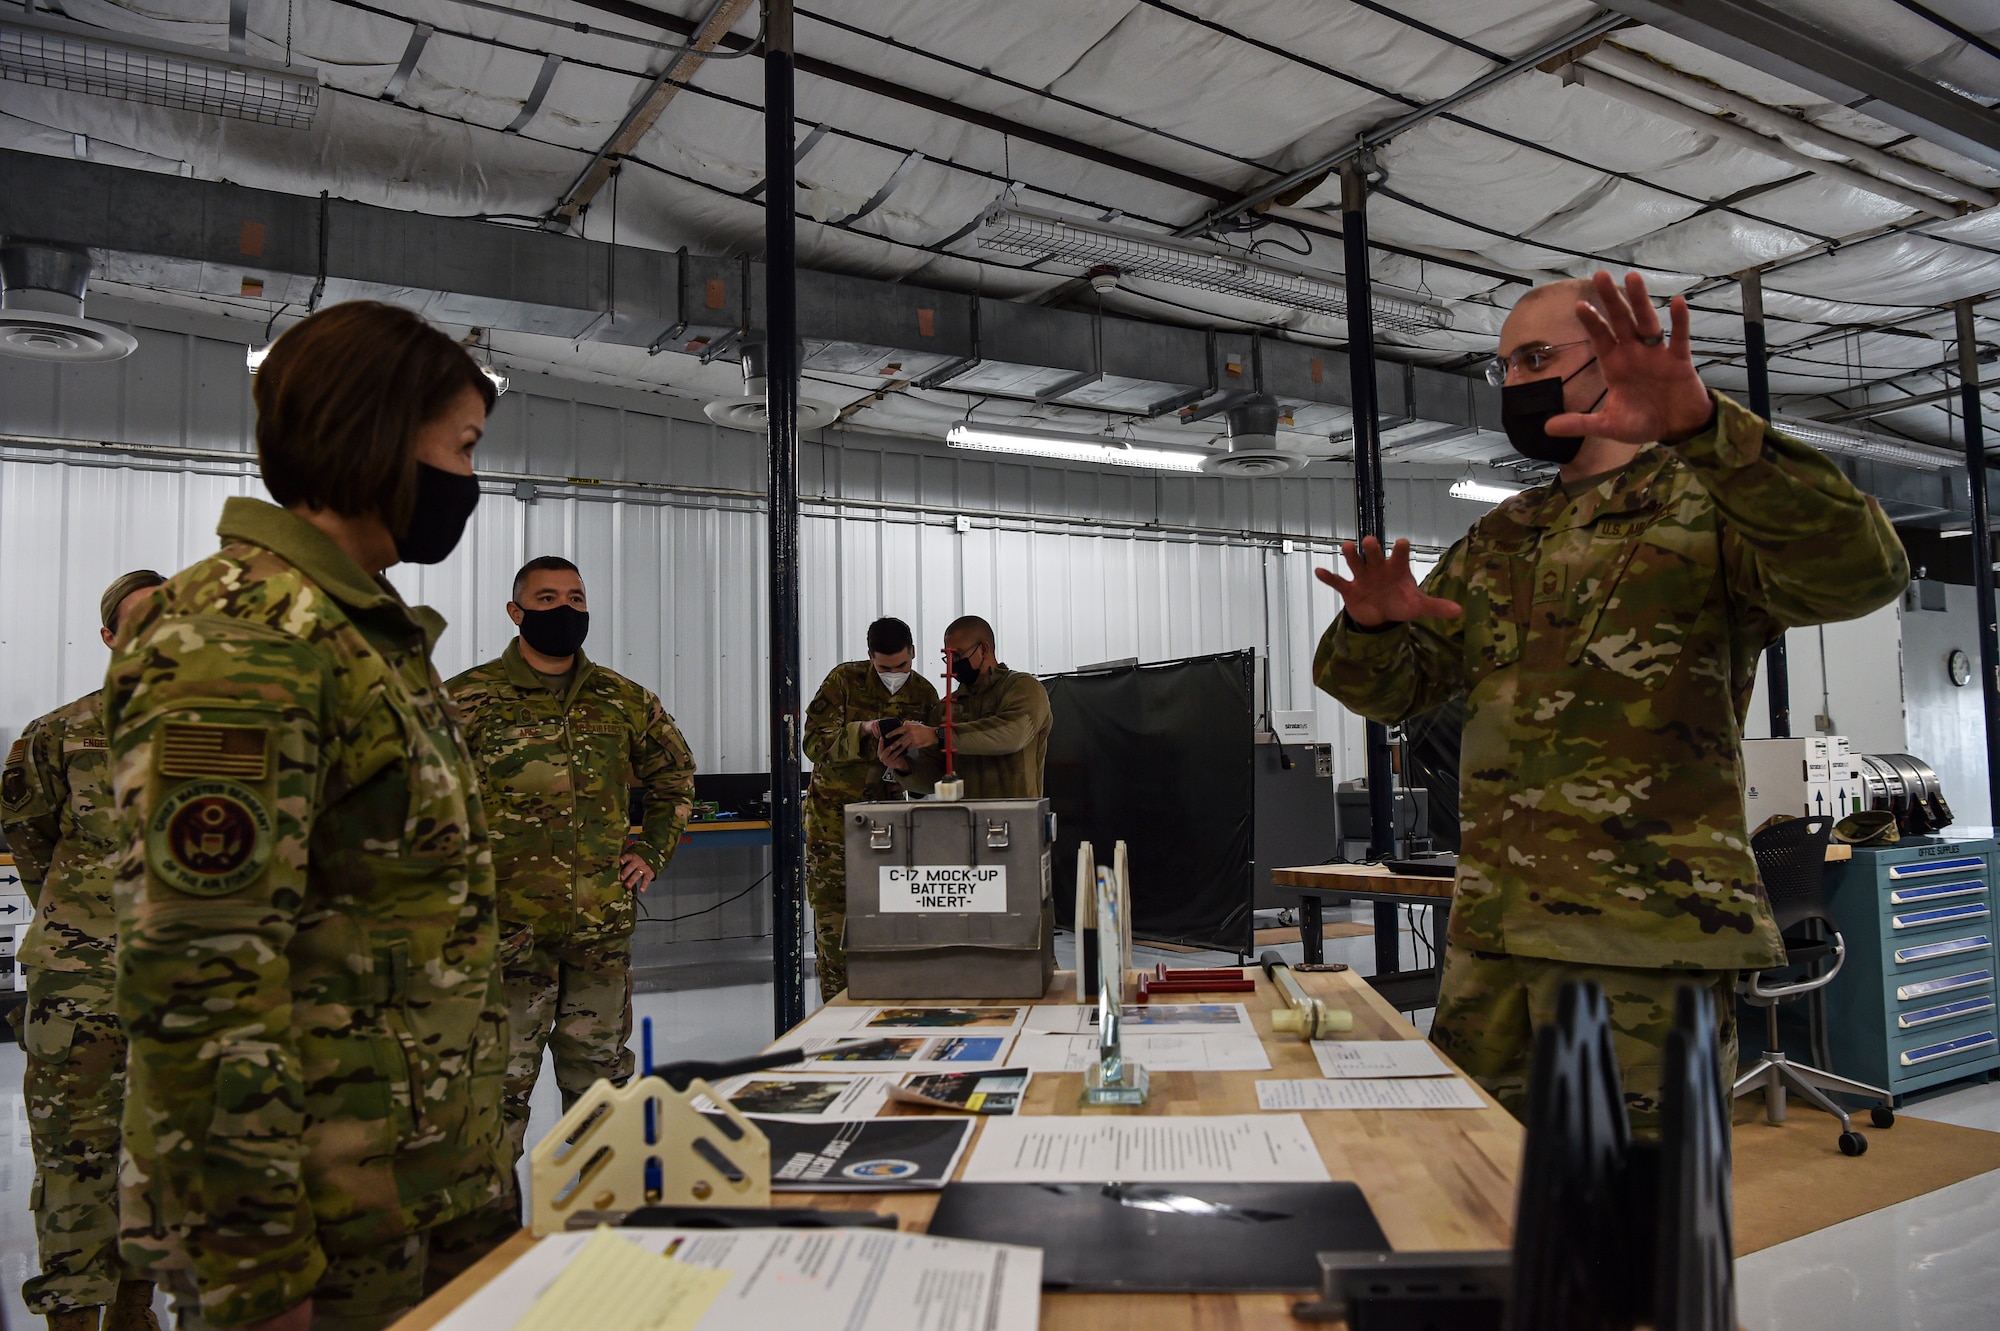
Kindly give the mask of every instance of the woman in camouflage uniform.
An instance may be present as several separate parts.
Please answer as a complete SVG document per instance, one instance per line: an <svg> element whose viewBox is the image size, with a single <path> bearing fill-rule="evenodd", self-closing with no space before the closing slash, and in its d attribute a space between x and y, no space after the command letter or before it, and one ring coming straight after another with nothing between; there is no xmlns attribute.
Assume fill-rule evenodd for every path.
<svg viewBox="0 0 2000 1331"><path fill-rule="evenodd" d="M398 561L437 562L455 546L479 493L471 462L494 392L464 349L407 309L353 302L313 315L278 339L255 381L260 469L278 506L239 496L224 504L220 552L175 575L121 636L104 695L116 800L129 841L119 873L117 1005L130 1043L121 1188L123 1257L175 1290L182 1328L384 1328L475 1246L454 1239L502 1194L500 1095L507 1043L498 974L494 881L475 775L430 656L444 623L430 609L408 606L381 574Z"/></svg>

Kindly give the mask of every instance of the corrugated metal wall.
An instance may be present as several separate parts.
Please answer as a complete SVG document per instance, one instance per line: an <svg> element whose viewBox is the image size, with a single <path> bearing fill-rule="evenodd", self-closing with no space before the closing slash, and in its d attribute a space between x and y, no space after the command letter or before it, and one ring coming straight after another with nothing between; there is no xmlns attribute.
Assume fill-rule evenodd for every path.
<svg viewBox="0 0 2000 1331"><path fill-rule="evenodd" d="M862 629L881 613L907 618L928 658L951 617L978 612L994 622L1003 660L1039 674L1126 656L1149 660L1268 644L1275 706L1319 708L1325 738L1345 738L1343 771L1358 770L1359 726L1310 686L1310 653L1336 602L1309 570L1335 532L1351 530L1351 487L1341 479L1234 480L1118 473L955 454L924 442L846 432L804 449L800 492L838 502L811 502L803 526L807 681L861 652ZM437 664L448 675L496 655L513 632L504 612L512 571L530 554L563 553L584 568L594 607L592 656L661 693L706 771L757 770L764 766L764 521L751 492L763 489L762 438L712 426L681 403L655 395L521 376L496 409L479 461L485 471L683 488L677 490L560 484L490 484L466 543L441 566L392 571L398 586L451 620ZM99 683L105 655L95 635L98 592L122 569L149 564L170 572L214 548L213 523L226 494L263 492L252 467L225 460L56 452L0 445L0 734ZM0 434L246 454L254 419L241 343L141 327L137 353L109 366L60 367L0 357ZM1389 496L1393 528L1431 546L1453 540L1477 510L1443 496L1443 480L1393 481ZM1289 554L1271 542L1271 532L1299 540Z"/></svg>

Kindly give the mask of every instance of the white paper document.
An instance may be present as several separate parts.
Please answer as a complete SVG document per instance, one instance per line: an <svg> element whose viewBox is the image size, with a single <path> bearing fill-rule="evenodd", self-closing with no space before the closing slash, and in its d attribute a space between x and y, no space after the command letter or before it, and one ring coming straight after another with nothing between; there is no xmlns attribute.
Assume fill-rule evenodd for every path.
<svg viewBox="0 0 2000 1331"><path fill-rule="evenodd" d="M1431 1077L1452 1075L1452 1069L1426 1040L1388 1041L1343 1041L1312 1041L1312 1048L1323 1076L1331 1078Z"/></svg>
<svg viewBox="0 0 2000 1331"><path fill-rule="evenodd" d="M1389 1110L1480 1109L1486 1106L1472 1086L1456 1076L1445 1078L1406 1077L1373 1079L1339 1078L1320 1080L1261 1080L1257 1082L1259 1107L1266 1111L1329 1110Z"/></svg>
<svg viewBox="0 0 2000 1331"><path fill-rule="evenodd" d="M1214 1034L1191 1028L1178 1028L1171 1031L1127 1030L1122 1039L1123 1057L1153 1072L1198 1071L1268 1071L1271 1066L1267 1052L1254 1034ZM1083 1072L1099 1060L1099 1035L1029 1031L1016 1038L1011 1064L1044 1073Z"/></svg>
<svg viewBox="0 0 2000 1331"><path fill-rule="evenodd" d="M729 1282L694 1325L695 1331L769 1331L773 1328L837 1328L841 1331L1034 1331L1038 1325L1042 1255L1038 1249L862 1229L709 1231L619 1230L618 1236L649 1252L664 1254L689 1265L729 1272ZM564 1233L543 1239L439 1324L436 1331L512 1331L591 1239L590 1233Z"/></svg>
<svg viewBox="0 0 2000 1331"><path fill-rule="evenodd" d="M1129 1182L1330 1182L1330 1177L1301 1116L1293 1115L1134 1118L1029 1116L988 1120L965 1168L963 1181L1012 1183Z"/></svg>

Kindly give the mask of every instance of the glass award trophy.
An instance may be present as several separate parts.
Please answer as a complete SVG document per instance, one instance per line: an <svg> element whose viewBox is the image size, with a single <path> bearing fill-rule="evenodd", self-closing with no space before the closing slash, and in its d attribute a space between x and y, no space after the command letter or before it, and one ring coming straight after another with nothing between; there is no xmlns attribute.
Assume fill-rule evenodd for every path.
<svg viewBox="0 0 2000 1331"><path fill-rule="evenodd" d="M1122 1010L1129 943L1129 896L1122 844L1114 868L1096 868L1096 919L1099 1021L1099 1060L1086 1070L1082 1106L1142 1106L1148 1100L1148 1076L1145 1069L1125 1059L1122 1048Z"/></svg>

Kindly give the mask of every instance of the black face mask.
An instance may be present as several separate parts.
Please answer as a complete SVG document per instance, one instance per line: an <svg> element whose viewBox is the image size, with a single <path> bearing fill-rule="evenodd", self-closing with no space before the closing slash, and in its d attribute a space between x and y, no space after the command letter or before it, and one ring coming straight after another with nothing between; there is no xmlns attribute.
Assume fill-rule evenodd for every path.
<svg viewBox="0 0 2000 1331"><path fill-rule="evenodd" d="M575 654L588 636L589 612L567 605L560 605L546 609L524 609L519 629L521 638L538 653L551 658L564 658Z"/></svg>
<svg viewBox="0 0 2000 1331"><path fill-rule="evenodd" d="M980 670L963 657L955 657L952 666L952 674L962 687L969 688L977 684L980 677Z"/></svg>
<svg viewBox="0 0 2000 1331"><path fill-rule="evenodd" d="M427 565L439 563L454 550L481 495L476 475L451 473L419 461L417 465L417 490L411 515L404 532L394 538L399 561Z"/></svg>
<svg viewBox="0 0 2000 1331"><path fill-rule="evenodd" d="M1546 426L1551 419L1566 412L1564 388L1568 382L1596 362L1594 357L1575 372L1561 379L1547 378L1516 385L1503 385L1501 411L1503 427L1516 451L1530 459L1562 465L1572 461L1580 451L1583 437L1554 437L1547 433ZM1588 410L1594 410L1604 397L1602 392Z"/></svg>

